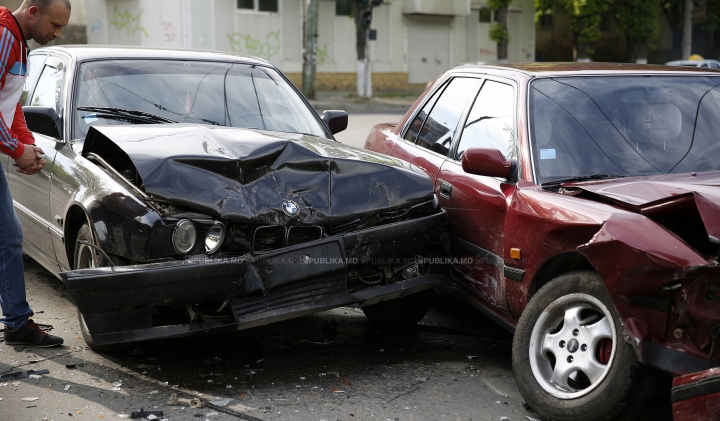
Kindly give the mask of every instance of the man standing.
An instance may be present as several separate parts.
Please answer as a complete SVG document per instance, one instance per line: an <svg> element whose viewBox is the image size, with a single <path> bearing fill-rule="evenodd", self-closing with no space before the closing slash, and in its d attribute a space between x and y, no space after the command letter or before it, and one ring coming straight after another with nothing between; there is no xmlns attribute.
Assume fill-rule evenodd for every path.
<svg viewBox="0 0 720 421"><path fill-rule="evenodd" d="M34 138L27 128L22 110L19 102L27 73L27 62L28 48L25 41L31 39L43 45L61 36L62 28L68 24L71 8L69 0L25 0L15 13L4 7L0 8L0 151L14 159L18 172L30 176L40 171L46 163L42 157L44 152L34 145ZM50 347L63 344L62 338L48 334L40 329L30 318L33 314L26 299L22 250L22 230L13 206L9 185L4 171L0 166L0 305L3 316L0 321L5 324L4 340L8 344L25 344L40 347Z"/></svg>

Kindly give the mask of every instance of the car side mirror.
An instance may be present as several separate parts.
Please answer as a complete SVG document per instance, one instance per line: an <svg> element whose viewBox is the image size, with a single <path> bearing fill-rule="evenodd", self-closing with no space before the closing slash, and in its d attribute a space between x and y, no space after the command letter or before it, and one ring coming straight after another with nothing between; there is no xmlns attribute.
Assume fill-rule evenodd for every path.
<svg viewBox="0 0 720 421"><path fill-rule="evenodd" d="M323 121L332 134L338 133L346 129L348 125L348 115L345 111L341 110L326 110L323 112L322 119Z"/></svg>
<svg viewBox="0 0 720 421"><path fill-rule="evenodd" d="M517 165L515 161L510 159L505 158L503 154L498 149L488 148L470 148L465 150L462 156L462 167L465 172L471 174L485 176L507 178L513 173Z"/></svg>
<svg viewBox="0 0 720 421"><path fill-rule="evenodd" d="M62 119L52 107L23 106L23 111L28 129L31 131L60 140L61 139L62 127L63 124Z"/></svg>

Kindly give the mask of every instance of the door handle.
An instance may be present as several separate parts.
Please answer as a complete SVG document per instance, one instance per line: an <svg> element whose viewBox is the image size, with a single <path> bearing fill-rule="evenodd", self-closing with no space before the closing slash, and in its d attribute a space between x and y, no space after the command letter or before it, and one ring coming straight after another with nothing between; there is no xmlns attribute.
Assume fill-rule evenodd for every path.
<svg viewBox="0 0 720 421"><path fill-rule="evenodd" d="M440 195L444 197L449 199L451 196L452 189L452 185L451 184L444 181L441 181L440 188Z"/></svg>

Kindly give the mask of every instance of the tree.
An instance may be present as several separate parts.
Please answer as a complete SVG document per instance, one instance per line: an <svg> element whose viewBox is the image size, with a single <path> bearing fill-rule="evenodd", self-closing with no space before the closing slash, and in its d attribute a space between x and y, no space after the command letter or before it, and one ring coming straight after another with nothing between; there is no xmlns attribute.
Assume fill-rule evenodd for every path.
<svg viewBox="0 0 720 421"><path fill-rule="evenodd" d="M630 61L634 61L638 63L647 63L648 51L649 43L655 39L659 30L658 10L660 5L660 0L615 0L615 5L614 10L618 25L625 35L627 40Z"/></svg>
<svg viewBox="0 0 720 421"><path fill-rule="evenodd" d="M304 25L305 36L304 41L303 68L303 82L302 86L303 94L309 99L315 99L316 54L318 10L318 0L309 0Z"/></svg>
<svg viewBox="0 0 720 421"><path fill-rule="evenodd" d="M490 39L497 42L497 60L502 63L508 61L508 51L509 33L507 27L507 23L508 7L512 0L489 0L488 3L490 9L496 12L496 21L490 29Z"/></svg>
<svg viewBox="0 0 720 421"><path fill-rule="evenodd" d="M593 52L589 44L599 39L601 34L600 28L600 24L602 20L602 15L608 11L611 4L611 0L535 0L536 6L536 20L538 20L542 14L550 14L561 10L568 14L570 18L575 41L575 59L578 61L590 61L589 55Z"/></svg>

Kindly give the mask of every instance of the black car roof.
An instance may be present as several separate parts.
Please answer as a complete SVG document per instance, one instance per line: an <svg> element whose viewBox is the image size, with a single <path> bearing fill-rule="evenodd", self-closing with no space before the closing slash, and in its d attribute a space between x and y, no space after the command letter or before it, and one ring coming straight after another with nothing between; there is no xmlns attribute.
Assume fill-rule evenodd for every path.
<svg viewBox="0 0 720 421"><path fill-rule="evenodd" d="M46 51L51 51L62 52L71 56L73 60L80 61L99 59L173 59L223 61L238 61L246 63L275 67L272 64L260 58L243 56L231 53L199 50L179 50L163 48L94 45L60 45L56 46L44 47L33 50L33 52Z"/></svg>

